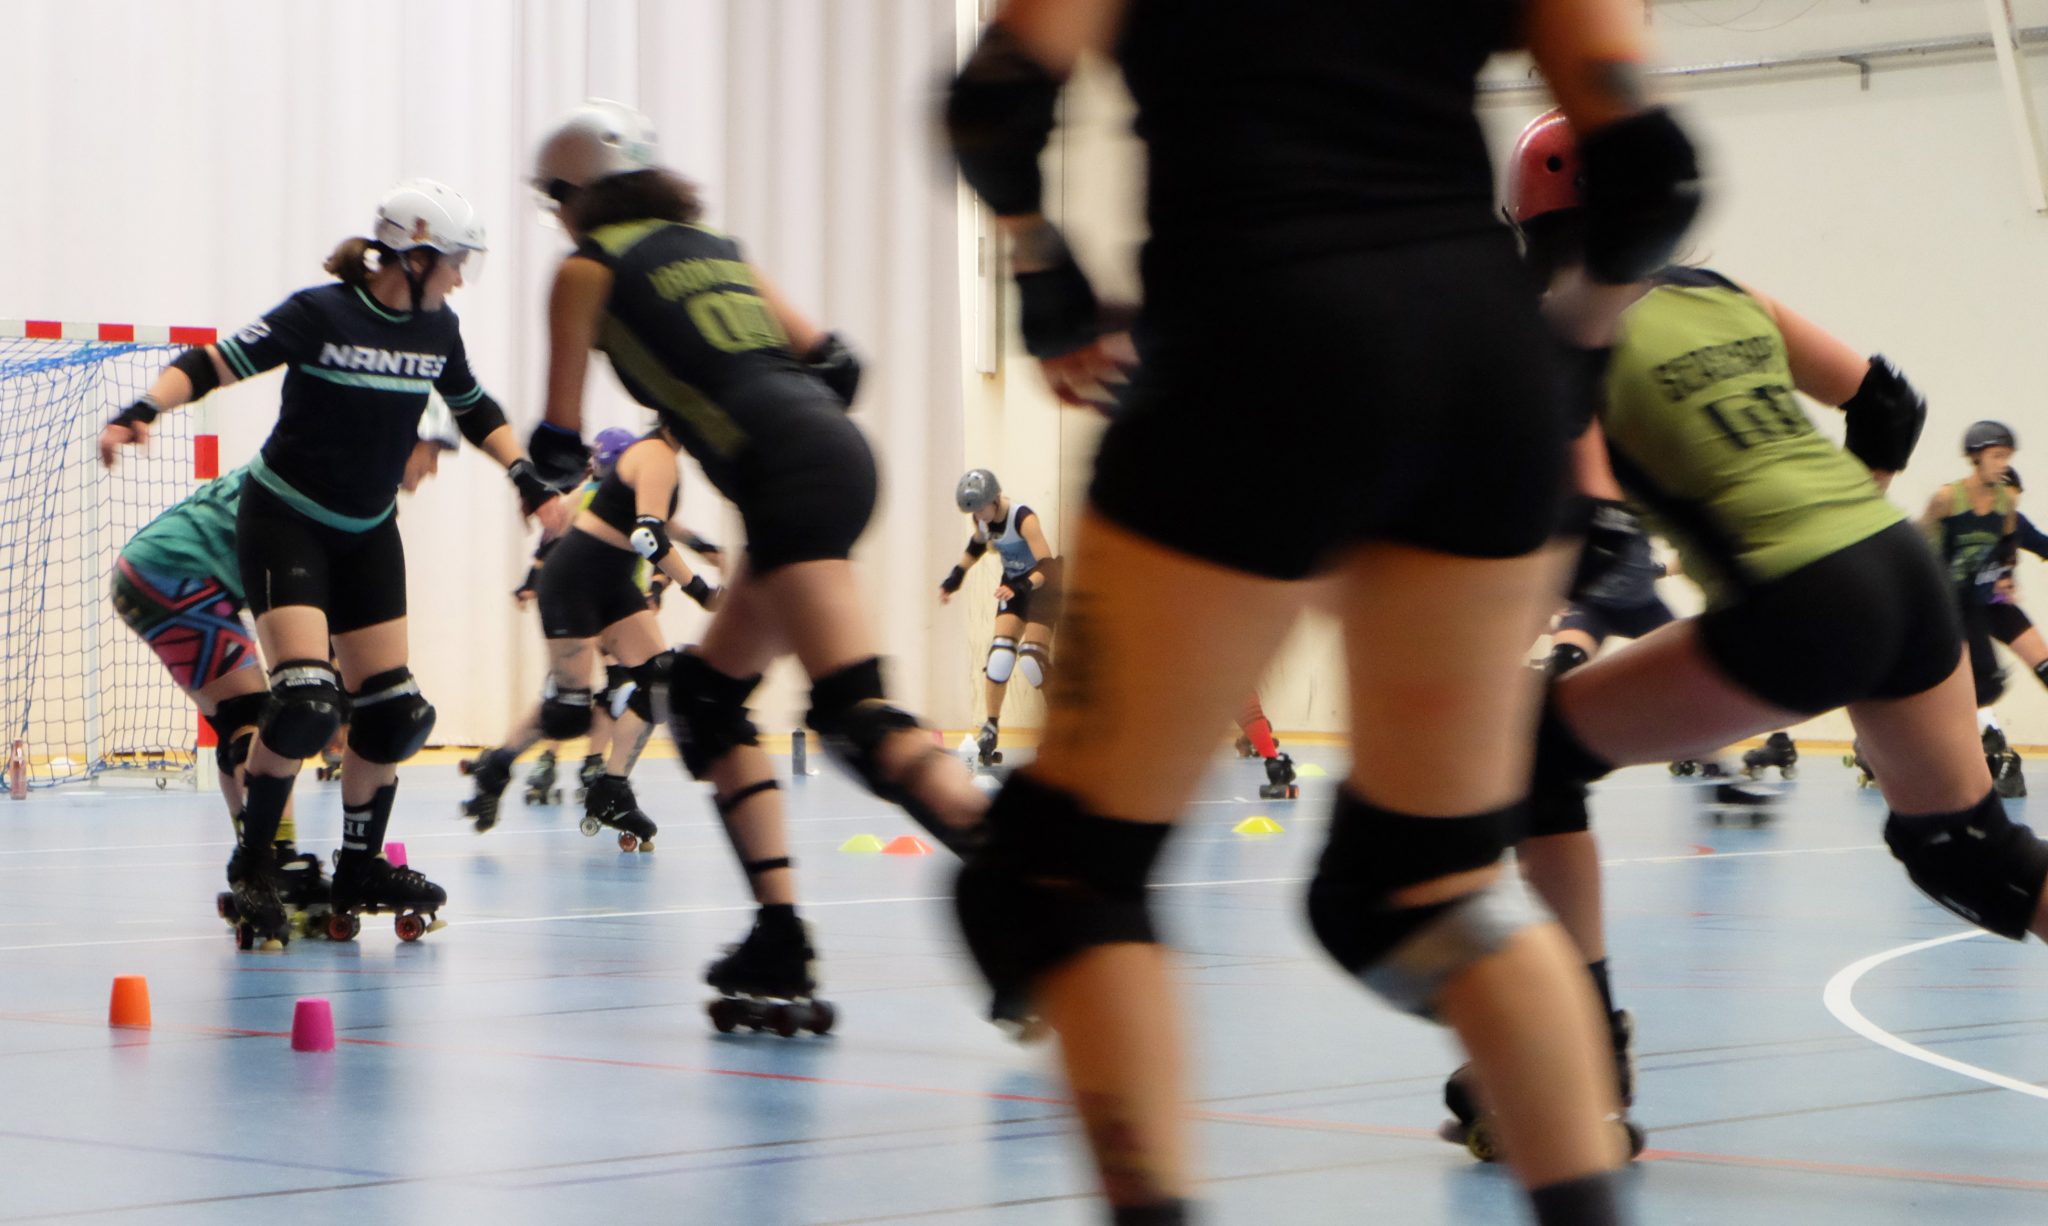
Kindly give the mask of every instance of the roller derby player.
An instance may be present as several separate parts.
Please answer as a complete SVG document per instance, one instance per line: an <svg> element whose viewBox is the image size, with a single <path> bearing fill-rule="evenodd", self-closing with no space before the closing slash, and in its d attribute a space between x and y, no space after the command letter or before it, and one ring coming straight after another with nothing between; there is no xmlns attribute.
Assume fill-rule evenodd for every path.
<svg viewBox="0 0 2048 1226"><path fill-rule="evenodd" d="M1254 690L1247 694L1235 720L1241 732L1236 744L1240 757L1255 757L1261 760L1268 780L1258 788L1260 799L1296 799L1299 795L1296 772L1292 758L1280 750L1270 722L1263 711L1258 692Z"/></svg>
<svg viewBox="0 0 2048 1226"><path fill-rule="evenodd" d="M899 805L943 843L957 850L978 831L987 801L960 763L936 747L912 715L888 703L850 552L875 508L876 474L868 443L848 416L859 383L860 363L842 341L808 322L745 261L735 240L702 227L696 189L656 163L655 135L645 116L617 103L593 100L548 135L539 153L535 185L555 206L576 247L558 268L551 297L547 419L533 435L536 452L566 470L580 469L583 389L591 349L602 349L627 392L656 412L659 429L627 457L688 451L745 521L745 560L728 568L723 602L694 648L646 660L635 677L638 692L664 691L672 731L688 773L711 782L727 834L760 909L750 933L709 970L715 1025L824 1031L833 1021L829 1006L816 998L812 947L796 909L796 890L773 765L758 743L746 704L768 664L792 651L812 681L808 727L876 794ZM625 544L657 564L672 548L648 486L630 507Z"/></svg>
<svg viewBox="0 0 2048 1226"><path fill-rule="evenodd" d="M1607 990L1597 851L1587 823L1586 786L1618 766L1664 760L1846 706L1891 808L1885 839L1915 884L1937 902L1988 930L2016 940L2048 928L2041 897L2048 847L2007 817L1976 743L1968 672L1955 607L1936 561L1880 488L1909 458L1925 420L1925 402L1886 359L1864 357L1790 309L1707 270L1673 266L1642 279L1593 394L1597 425L1581 439L1582 467L1599 487L1602 436L1615 479L1647 522L1678 547L1686 572L1705 588L1708 608L1555 680L1541 720L1528 834L1518 849L1525 874L1574 935L1613 1017L1623 1093L1628 1094L1627 1021ZM1594 161L1555 112L1526 128L1510 160L1509 205L1539 275L1569 277L1592 255L1596 205L1580 176ZM1844 409L1848 439L1840 450L1812 427L1793 391ZM1596 519L1587 572L1625 547L1626 528ZM1454 1085L1450 1104L1462 1117L1478 1110Z"/></svg>
<svg viewBox="0 0 2048 1226"><path fill-rule="evenodd" d="M463 436L506 467L524 512L559 531L568 511L544 484L469 367L455 315L444 303L485 247L474 209L446 185L422 179L403 182L378 203L373 237L345 239L325 265L338 282L300 291L230 338L185 353L101 433L101 457L109 463L119 446L143 442L156 416L236 381L288 364L277 423L247 471L235 524L242 583L270 669L270 689L245 761L241 858L231 890L244 946L289 936L274 842L302 760L319 752L349 711L349 744L342 778L343 840L330 889L329 936L355 936L359 912L395 912L400 938L415 940L435 924L446 893L414 869L390 865L380 854L396 793L397 766L423 747L435 716L406 665L406 576L394 503L430 392L439 391ZM330 640L340 671L328 664Z"/></svg>
<svg viewBox="0 0 2048 1226"><path fill-rule="evenodd" d="M1067 1075L1116 1223L1182 1223L1190 1188L1173 992L1145 901L1149 869L1208 761L1217 726L1249 689L1311 595L1306 577L1329 575L1348 642L1353 760L1308 904L1315 932L1342 965L1399 1007L1455 1026L1500 1104L1508 1155L1542 1225L1622 1222L1615 1170L1625 1158L1603 1026L1568 939L1500 866L1510 831L1521 824L1541 682L1520 660L1561 586L1568 424L1557 355L1494 207L1487 151L1471 109L1474 75L1492 51L1527 36L1553 87L1599 135L1594 180L1614 207L1599 213L1600 274L1624 282L1663 262L1697 207L1690 143L1637 88L1641 9L1633 3L1391 5L1299 0L1281 14L1154 0L1007 0L951 87L947 125L966 180L994 210L1011 244L1025 342L1063 402L1096 405L1121 376L1088 280L1042 211L1038 165L1066 74L1087 49L1118 59L1148 145L1148 240L1132 382L1103 438L1085 516L1069 539L1061 670L1051 687L1047 733L1035 762L1009 777L957 888L968 946L999 988L1028 990L1061 1037ZM1611 325L1610 290L1582 283L1559 294L1553 307L1575 334ZM1253 404L1260 436L1316 440L1278 476L1246 434ZM1440 492L1475 467L1499 477L1449 501Z"/></svg>
<svg viewBox="0 0 2048 1226"><path fill-rule="evenodd" d="M2005 690L2005 673L1996 656L1993 639L2006 642L2048 685L2048 652L2027 616L2011 598L2011 577L2021 534L2017 483L2006 480L2017 445L2016 435L2004 423L1986 420L1973 423L1965 432L1962 450L1972 469L1968 476L1937 489L1919 523L1946 563L1969 646L1982 746L2001 795L2010 798L2027 794L2019 756L2010 747L1992 709Z"/></svg>
<svg viewBox="0 0 2048 1226"><path fill-rule="evenodd" d="M578 515L566 535L543 545L522 589L536 592L552 667L541 704L514 726L505 743L463 766L475 780L476 793L462 808L479 834L494 828L516 759L535 743L589 735L591 748L580 775L578 798L586 807L580 828L589 836L607 827L617 830L621 849L652 851L656 826L638 807L628 779L653 727L649 698L636 692L636 670L664 650L650 576L676 581L702 608L713 608L718 591L672 552L659 563L660 571L629 547L637 491L616 467L639 439L626 430L601 431L592 458L592 478L574 497ZM649 494L655 504L665 500L671 513L662 522L680 539L717 551L672 518L680 493L671 452L665 488ZM544 752L526 786L527 803L555 802L553 749ZM609 659L606 688L592 696L593 649ZM638 480L658 485L662 474L652 471Z"/></svg>
<svg viewBox="0 0 2048 1226"><path fill-rule="evenodd" d="M1051 643L1057 618L1057 562L1037 515L1026 505L1014 503L1002 493L997 477L987 469L973 469L959 480L955 493L956 506L974 520L973 533L959 561L940 584L940 603L947 603L960 588L968 572L992 549L1001 561L1002 576L996 591L996 614L985 666L985 719L975 738L978 764L985 768L1002 763L998 748L999 722L1007 687L1014 670L1035 688L1043 689L1051 663Z"/></svg>

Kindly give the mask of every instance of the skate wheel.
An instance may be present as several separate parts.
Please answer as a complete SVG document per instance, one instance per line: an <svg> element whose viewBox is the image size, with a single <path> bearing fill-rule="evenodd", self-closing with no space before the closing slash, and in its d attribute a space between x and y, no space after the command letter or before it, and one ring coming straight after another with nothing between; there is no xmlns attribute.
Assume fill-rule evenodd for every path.
<svg viewBox="0 0 2048 1226"><path fill-rule="evenodd" d="M326 929L329 940L337 942L345 942L355 939L360 930L360 919L352 914L337 912L329 916L326 923Z"/></svg>
<svg viewBox="0 0 2048 1226"><path fill-rule="evenodd" d="M631 853L637 850L639 846L639 838L630 831L622 831L618 836L617 841L621 851Z"/></svg>
<svg viewBox="0 0 2048 1226"><path fill-rule="evenodd" d="M829 1002L813 1001L810 1006L807 1028L815 1034L822 1036L829 1033L836 1021L836 1010Z"/></svg>
<svg viewBox="0 0 2048 1226"><path fill-rule="evenodd" d="M1789 781L1795 778L1797 774L1796 767L1789 765L1780 767L1781 779Z"/></svg>
<svg viewBox="0 0 2048 1226"><path fill-rule="evenodd" d="M168 778L159 778L155 780L155 786L158 791L163 791L167 789L168 783Z"/></svg>
<svg viewBox="0 0 2048 1226"><path fill-rule="evenodd" d="M1668 772L1675 777L1682 777L1690 773L1685 763L1675 761L1668 764Z"/></svg>
<svg viewBox="0 0 2048 1226"><path fill-rule="evenodd" d="M578 828L585 837L595 837L602 828L602 823L595 817L587 816L580 820Z"/></svg>
<svg viewBox="0 0 2048 1226"><path fill-rule="evenodd" d="M766 1019L767 1027L779 1036L786 1038L794 1037L802 1028L799 1012L795 1006L787 1004L778 1004L771 1007Z"/></svg>
<svg viewBox="0 0 2048 1226"><path fill-rule="evenodd" d="M224 920L232 922L236 919L232 893L217 893L216 900L217 915Z"/></svg>
<svg viewBox="0 0 2048 1226"><path fill-rule="evenodd" d="M255 932L254 927L246 923L237 923L236 928L236 936L238 949L248 951L254 948L255 942Z"/></svg>
<svg viewBox="0 0 2048 1226"><path fill-rule="evenodd" d="M710 1001L707 1010L712 1023L717 1031L723 1034L730 1034L737 1029L741 1019L741 1011L737 1001L725 998Z"/></svg>
<svg viewBox="0 0 2048 1226"><path fill-rule="evenodd" d="M473 773L476 763L475 759L464 758L459 761L458 766L459 775L465 777L469 776Z"/></svg>
<svg viewBox="0 0 2048 1226"><path fill-rule="evenodd" d="M639 851L644 854L653 852L655 849L652 837L640 840Z"/></svg>
<svg viewBox="0 0 2048 1226"><path fill-rule="evenodd" d="M1498 1143L1492 1132L1490 1125L1482 1119L1472 1124L1466 1132L1465 1145L1474 1158L1482 1162L1490 1163L1498 1161L1501 1155Z"/></svg>
<svg viewBox="0 0 2048 1226"><path fill-rule="evenodd" d="M402 913L394 921L394 929L400 941L411 942L419 940L427 931L427 923L416 913Z"/></svg>

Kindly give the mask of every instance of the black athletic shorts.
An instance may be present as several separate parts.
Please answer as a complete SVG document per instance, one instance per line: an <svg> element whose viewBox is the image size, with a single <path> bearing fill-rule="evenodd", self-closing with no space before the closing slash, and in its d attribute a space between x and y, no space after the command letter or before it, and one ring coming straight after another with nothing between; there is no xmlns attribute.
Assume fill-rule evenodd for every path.
<svg viewBox="0 0 2048 1226"><path fill-rule="evenodd" d="M1574 602L1557 623L1557 631L1576 630L1591 637L1597 646L1610 636L1638 639L1677 619L1661 598L1642 605L1616 605L1595 601Z"/></svg>
<svg viewBox="0 0 2048 1226"><path fill-rule="evenodd" d="M1057 619L1059 600L1056 576L1049 574L1045 584L1037 588L1032 588L1028 575L1012 578L1005 576L1001 582L1011 587L1013 595L1008 599L997 601L996 612L998 616L1011 615L1019 617L1027 623L1053 627Z"/></svg>
<svg viewBox="0 0 2048 1226"><path fill-rule="evenodd" d="M1998 641L2010 646L2034 626L2031 620L2021 607L2015 604L2000 601L1984 605L1986 619L1989 631Z"/></svg>
<svg viewBox="0 0 2048 1226"><path fill-rule="evenodd" d="M329 635L340 635L407 616L407 579L403 546L395 513L364 533L350 532L321 523L293 508L252 477L244 483L237 519L238 557L247 604L255 616L283 606L309 605L325 611Z"/></svg>
<svg viewBox="0 0 2048 1226"><path fill-rule="evenodd" d="M616 547L572 527L552 550L540 572L536 595L544 636L549 639L584 639L598 637L605 629L637 613L648 613L647 599L634 580L641 557L633 550Z"/></svg>
<svg viewBox="0 0 2048 1226"><path fill-rule="evenodd" d="M1433 241L1286 261L1241 257L1147 262L1144 314L1135 332L1142 362L1102 443L1090 492L1092 508L1121 526L1183 553L1252 574L1295 580L1329 567L1347 547L1379 540L1480 559L1522 556L1544 545L1560 528L1570 429L1560 352L1537 312L1538 292L1505 229Z"/></svg>
<svg viewBox="0 0 2048 1226"><path fill-rule="evenodd" d="M1702 614L1697 623L1706 654L1735 682L1766 701L1795 712L1817 714L1862 700L1906 698L1933 688L1953 674L1963 652L1963 634L1949 580L1915 526L1901 522L1744 595L1737 603Z"/></svg>
<svg viewBox="0 0 2048 1226"><path fill-rule="evenodd" d="M877 496L877 471L867 440L837 403L818 398L816 381L807 377L790 381L766 380L728 408L747 425L748 439L743 449L731 459L697 457L708 479L739 511L745 525L749 571L757 577L783 566L809 561L846 559L870 522Z"/></svg>

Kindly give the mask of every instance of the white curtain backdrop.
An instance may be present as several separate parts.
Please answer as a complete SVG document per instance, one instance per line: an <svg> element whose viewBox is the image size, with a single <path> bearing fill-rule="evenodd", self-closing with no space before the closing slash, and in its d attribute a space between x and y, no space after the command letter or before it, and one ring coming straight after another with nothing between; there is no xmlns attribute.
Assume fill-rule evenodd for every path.
<svg viewBox="0 0 2048 1226"><path fill-rule="evenodd" d="M339 238L365 232L379 193L401 178L423 175L448 181L482 209L492 244L482 275L454 298L474 365L523 436L541 411L545 289L566 240L540 222L525 185L536 137L578 100L596 94L637 104L657 122L667 162L704 187L711 215L800 307L844 334L869 362L858 416L883 465L884 498L860 553L872 620L903 698L929 709L933 661L946 662L948 706L957 706L960 621L939 619L931 588L960 542L949 492L962 460L956 191L931 137L932 92L955 47L954 0L15 0L0 7L0 233L6 236L0 317L238 326L298 288L325 280L318 264ZM541 653L536 619L509 600L530 546L503 475L468 448L400 510L410 569L413 668L440 712L440 743L495 743L513 714L538 693ZM223 467L247 460L275 420L279 377L217 396ZM736 539L738 520L693 470L686 473L683 517L712 539ZM785 665L757 699L764 730L792 728L805 688ZM602 368L594 373L587 431L644 421ZM687 640L704 616L678 598L663 617L672 639ZM967 713L941 707L932 715L958 725Z"/></svg>

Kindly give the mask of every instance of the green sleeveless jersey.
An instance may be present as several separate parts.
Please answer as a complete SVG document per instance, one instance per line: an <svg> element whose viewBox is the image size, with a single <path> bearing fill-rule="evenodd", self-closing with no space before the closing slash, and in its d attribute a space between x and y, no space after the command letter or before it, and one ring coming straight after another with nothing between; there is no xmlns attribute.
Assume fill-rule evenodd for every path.
<svg viewBox="0 0 2048 1226"><path fill-rule="evenodd" d="M1705 589L1709 609L1729 604L1751 588L1777 579L1875 534L1906 517L1879 492L1866 466L1817 431L1796 399L1783 338L1765 307L1732 283L1704 270L1677 268L1662 273L1655 288L1626 314L1608 371L1601 420L1617 478L1646 521L1679 549L1685 572Z"/></svg>
<svg viewBox="0 0 2048 1226"><path fill-rule="evenodd" d="M1955 481L1945 488L1949 495L1950 509L1931 535L1931 542L1949 566L1953 582L1959 588L1970 588L1984 581L1984 571L1995 569L1992 559L2000 544L2016 527L2015 502L2010 487L1994 487L1992 511L1980 514L1974 510L1967 481Z"/></svg>

